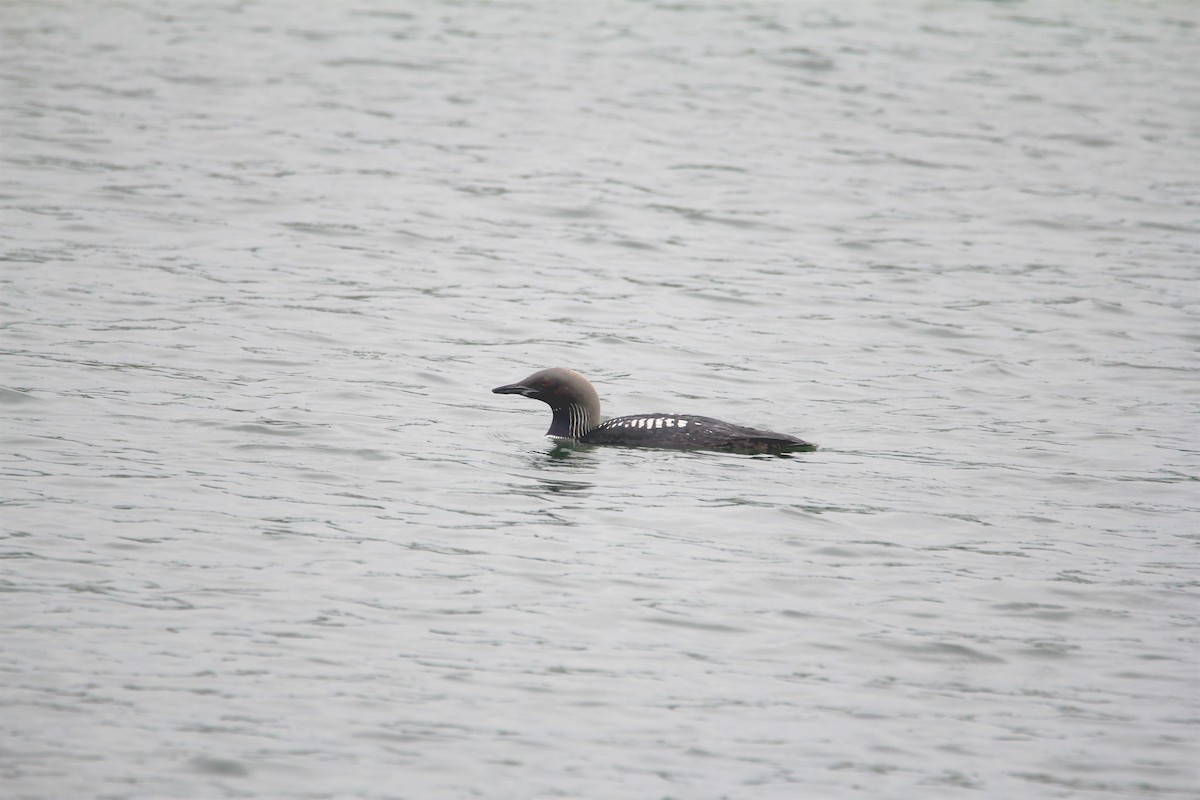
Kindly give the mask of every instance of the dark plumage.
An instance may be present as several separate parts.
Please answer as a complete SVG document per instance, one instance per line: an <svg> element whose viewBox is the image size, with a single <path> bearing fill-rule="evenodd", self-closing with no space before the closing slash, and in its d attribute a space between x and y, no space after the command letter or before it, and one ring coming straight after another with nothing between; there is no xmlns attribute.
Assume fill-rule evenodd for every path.
<svg viewBox="0 0 1200 800"><path fill-rule="evenodd" d="M538 372L519 382L495 388L494 393L524 395L547 403L553 411L552 425L546 435L583 443L679 449L696 449L751 453L779 453L816 450L816 446L789 435L735 425L708 417L658 413L619 417L600 422L600 398L591 384L582 374L566 368L552 368Z"/></svg>

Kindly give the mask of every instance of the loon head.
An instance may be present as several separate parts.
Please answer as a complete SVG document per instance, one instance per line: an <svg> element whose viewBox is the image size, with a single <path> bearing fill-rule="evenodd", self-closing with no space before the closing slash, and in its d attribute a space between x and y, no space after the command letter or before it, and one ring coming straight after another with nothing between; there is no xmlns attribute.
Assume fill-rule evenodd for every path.
<svg viewBox="0 0 1200 800"><path fill-rule="evenodd" d="M495 388L492 393L505 394L519 394L548 403L553 412L553 421L547 435L565 438L578 439L600 424L600 403L598 395L589 381L580 373L564 368L550 368L533 374L519 382Z"/></svg>

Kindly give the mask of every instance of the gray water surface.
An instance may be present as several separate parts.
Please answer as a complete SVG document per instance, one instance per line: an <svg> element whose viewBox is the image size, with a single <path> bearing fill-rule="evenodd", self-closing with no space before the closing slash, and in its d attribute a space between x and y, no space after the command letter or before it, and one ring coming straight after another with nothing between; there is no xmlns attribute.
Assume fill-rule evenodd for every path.
<svg viewBox="0 0 1200 800"><path fill-rule="evenodd" d="M0 795L6 798L1191 798L1200 794L1199 387L1200 303L1200 19L1195 2L665 3L168 3L10 3L0 6L0 413L4 435L0 521ZM546 366L573 366L597 383L606 413L689 412L796 434L823 446L793 459L614 448L555 449L544 405L488 391Z"/></svg>

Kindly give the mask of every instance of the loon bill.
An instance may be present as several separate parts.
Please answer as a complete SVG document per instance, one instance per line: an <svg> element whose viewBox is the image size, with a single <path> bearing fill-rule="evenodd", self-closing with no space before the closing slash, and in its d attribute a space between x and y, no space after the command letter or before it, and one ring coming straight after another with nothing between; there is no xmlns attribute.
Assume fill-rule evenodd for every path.
<svg viewBox="0 0 1200 800"><path fill-rule="evenodd" d="M552 424L546 435L583 443L678 449L714 450L748 453L779 453L816 450L816 445L789 435L741 426L702 416L658 413L618 417L601 422L599 396L590 382L580 373L564 368L552 368L537 372L521 381L492 389L496 394L519 394L548 403L553 413Z"/></svg>

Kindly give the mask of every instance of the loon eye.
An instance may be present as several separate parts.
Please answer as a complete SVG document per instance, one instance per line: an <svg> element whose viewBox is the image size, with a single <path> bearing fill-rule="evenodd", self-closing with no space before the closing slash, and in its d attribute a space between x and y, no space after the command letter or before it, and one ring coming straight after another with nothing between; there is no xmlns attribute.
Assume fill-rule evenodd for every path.
<svg viewBox="0 0 1200 800"><path fill-rule="evenodd" d="M548 379L542 379L541 384L542 388L546 388L550 386L550 380Z"/></svg>

